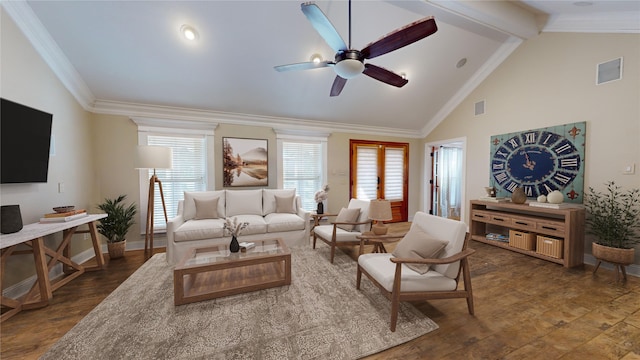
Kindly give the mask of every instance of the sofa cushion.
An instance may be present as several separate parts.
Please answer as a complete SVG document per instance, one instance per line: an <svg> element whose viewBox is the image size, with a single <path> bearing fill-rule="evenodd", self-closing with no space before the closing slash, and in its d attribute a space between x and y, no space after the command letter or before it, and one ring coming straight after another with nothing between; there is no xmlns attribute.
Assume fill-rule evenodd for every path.
<svg viewBox="0 0 640 360"><path fill-rule="evenodd" d="M350 209L348 208L342 208L337 216L335 220L336 223L345 222L356 222L360 213L360 208L354 208ZM346 231L353 231L354 225L340 224L336 226Z"/></svg>
<svg viewBox="0 0 640 360"><path fill-rule="evenodd" d="M224 227L224 219L213 219L197 220L193 219L183 223L174 233L174 241L179 242L195 240L209 239L220 238L224 236L223 225Z"/></svg>
<svg viewBox="0 0 640 360"><path fill-rule="evenodd" d="M267 232L271 233L278 232L301 230L305 230L305 220L298 216L299 215L284 213L272 213L265 216L264 218L267 225Z"/></svg>
<svg viewBox="0 0 640 360"><path fill-rule="evenodd" d="M287 196L280 196L276 195L275 197L276 207L276 213L284 213L295 214L296 212L294 203L295 195Z"/></svg>
<svg viewBox="0 0 640 360"><path fill-rule="evenodd" d="M263 234L267 232L267 225L264 218L260 215L237 215L232 217L238 219L238 223L247 222L250 224L239 233L239 238L244 235ZM228 233L224 236L231 236Z"/></svg>
<svg viewBox="0 0 640 360"><path fill-rule="evenodd" d="M241 215L262 215L262 192L261 188L256 190L226 190L226 216L229 217Z"/></svg>
<svg viewBox="0 0 640 360"><path fill-rule="evenodd" d="M411 229L398 243L395 249L392 253L395 257L402 258L408 258L425 259L435 258L442 252L449 242L449 241L435 238L420 230L416 229ZM424 274L429 271L430 266L426 264L405 264L410 268L419 273Z"/></svg>
<svg viewBox="0 0 640 360"><path fill-rule="evenodd" d="M198 220L205 219L214 219L218 218L217 210L217 206L219 201L219 197L214 197L209 199L204 199L194 198L194 201L196 209L196 213L194 219Z"/></svg>
<svg viewBox="0 0 640 360"><path fill-rule="evenodd" d="M295 198L296 190L294 189L263 189L262 197L263 205L263 210L262 215L266 215L271 213L276 212L276 203L275 196L277 195L282 197L291 196ZM294 202L294 209L293 214L297 211Z"/></svg>
<svg viewBox="0 0 640 360"><path fill-rule="evenodd" d="M184 206L183 217L185 221L193 219L195 217L196 213L194 198L205 199L210 199L216 197L220 198L218 201L217 214L220 218L225 216L225 190L220 190L218 191L208 191L188 192L184 192L184 200L183 204Z"/></svg>

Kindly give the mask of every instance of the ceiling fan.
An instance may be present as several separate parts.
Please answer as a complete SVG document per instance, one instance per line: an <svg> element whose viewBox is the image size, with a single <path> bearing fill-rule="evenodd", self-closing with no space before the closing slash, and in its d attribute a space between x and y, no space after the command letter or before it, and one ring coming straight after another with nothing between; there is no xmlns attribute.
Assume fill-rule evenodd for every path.
<svg viewBox="0 0 640 360"><path fill-rule="evenodd" d="M364 62L365 59L371 59L406 46L435 33L437 28L434 18L430 16L414 22L392 32L382 38L367 45L361 50L351 49L351 0L349 0L349 46L347 46L330 21L315 3L307 2L301 4L301 10L316 30L332 49L336 52L334 61L307 62L276 66L273 68L278 71L304 70L328 67L333 67L337 75L331 89L330 96L338 96L346 84L347 80L355 77L362 73L372 78L397 87L401 87L407 84L408 80L393 72L378 66Z"/></svg>

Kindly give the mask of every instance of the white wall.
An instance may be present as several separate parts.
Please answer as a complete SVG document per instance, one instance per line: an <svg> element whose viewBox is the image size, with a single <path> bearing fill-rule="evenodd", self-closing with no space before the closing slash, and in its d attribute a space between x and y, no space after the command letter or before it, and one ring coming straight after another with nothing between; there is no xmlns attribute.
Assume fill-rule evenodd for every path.
<svg viewBox="0 0 640 360"><path fill-rule="evenodd" d="M426 143L445 139L467 136L466 186L467 200L477 198L484 195L483 187L489 185L489 140L492 135L583 121L587 122L585 181L585 189L589 186L602 189L605 182L612 180L626 188L640 187L640 34L603 34L543 33L537 37L525 42L426 138ZM620 57L624 58L623 79L600 85L595 84L597 64ZM486 100L486 114L474 117L474 102ZM636 164L636 173L632 175L622 175L623 168L630 164ZM591 239L587 236L585 249L589 254ZM640 263L640 251L636 251L636 263ZM464 219L468 223L468 213Z"/></svg>
<svg viewBox="0 0 640 360"><path fill-rule="evenodd" d="M1 19L0 96L7 99L53 114L52 134L55 140L55 156L50 157L48 183L30 184L0 184L0 201L2 205L20 204L21 213L24 224L37 222L42 215L52 211L53 207L63 205L74 205L78 208L90 209L93 204L92 191L95 179L90 127L90 114L83 110L33 48L9 16L2 10ZM33 261L22 260L21 256L14 256L7 262L6 283L11 285L13 276L23 271L32 273ZM91 246L89 242L77 237L72 241L72 255ZM64 183L64 193L58 192L58 183ZM55 242L57 237L51 237L48 242Z"/></svg>

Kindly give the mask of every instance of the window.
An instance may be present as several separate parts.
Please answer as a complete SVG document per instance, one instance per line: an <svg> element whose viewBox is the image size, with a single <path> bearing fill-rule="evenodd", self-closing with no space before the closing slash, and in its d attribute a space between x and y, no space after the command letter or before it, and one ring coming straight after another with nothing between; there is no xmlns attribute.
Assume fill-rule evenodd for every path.
<svg viewBox="0 0 640 360"><path fill-rule="evenodd" d="M278 169L280 169L278 176L278 187L285 189L295 188L297 194L301 197L302 208L309 211L316 209L317 205L314 199L315 193L322 188L326 181L326 137L319 137L314 133L315 136L297 136L284 134L280 131L278 134Z"/></svg>
<svg viewBox="0 0 640 360"><path fill-rule="evenodd" d="M214 130L218 124L214 123L183 120L170 120L135 117L131 119L138 125L138 144L172 147L173 165L172 169L157 169L156 174L161 182L168 218L170 219L176 215L179 201L184 199L184 191L198 191L211 190L215 188L214 177L214 151L213 140ZM140 215L141 233L146 233L149 178L153 175L153 170L141 170L139 179L140 187ZM154 232L165 232L166 226L160 193L157 185L154 192Z"/></svg>
<svg viewBox="0 0 640 360"><path fill-rule="evenodd" d="M206 163L205 159L206 147L204 136L168 135L147 135L147 145L170 147L173 152L173 169L157 169L156 174L161 182L168 217L173 217L177 213L178 201L183 200L185 191L204 191L206 187ZM164 229L166 224L164 217L160 192L157 188L154 194L154 229ZM148 179L153 175L153 170L148 170Z"/></svg>

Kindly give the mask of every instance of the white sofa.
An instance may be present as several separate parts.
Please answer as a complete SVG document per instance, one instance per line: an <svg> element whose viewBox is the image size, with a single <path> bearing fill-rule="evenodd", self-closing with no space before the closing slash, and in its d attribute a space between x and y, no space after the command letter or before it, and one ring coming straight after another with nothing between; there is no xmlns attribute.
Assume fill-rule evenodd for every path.
<svg viewBox="0 0 640 360"><path fill-rule="evenodd" d="M179 203L177 216L167 222L167 263L176 264L186 253L188 248L230 243L231 236L224 231L225 218L237 218L239 222L248 222L249 224L240 234L238 238L239 242L275 238L282 238L288 246L308 245L310 236L310 212L301 209L301 202L294 189L254 189L250 190L228 190L193 192L185 192L185 199Z"/></svg>

